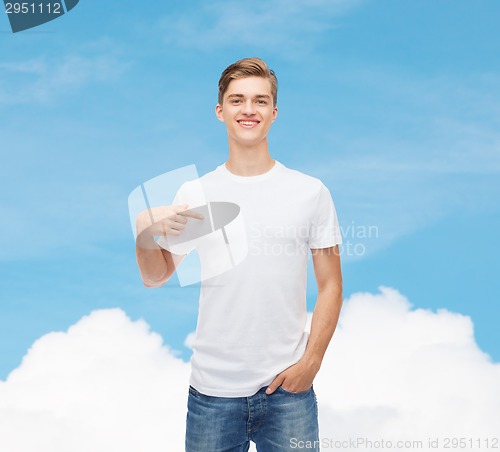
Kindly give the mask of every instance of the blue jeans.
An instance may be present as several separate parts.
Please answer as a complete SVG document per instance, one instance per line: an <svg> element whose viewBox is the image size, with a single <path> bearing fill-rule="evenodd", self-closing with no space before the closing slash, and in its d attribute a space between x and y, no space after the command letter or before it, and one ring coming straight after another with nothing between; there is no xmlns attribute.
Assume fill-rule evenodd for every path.
<svg viewBox="0 0 500 452"><path fill-rule="evenodd" d="M186 452L247 452L251 441L255 442L258 452L273 452L306 450L310 452L319 452L318 414L316 397L312 387L307 391L296 393L289 392L280 387L271 395L266 395L264 386L253 396L232 398L207 396L190 387L188 401L188 410L186 426Z"/></svg>

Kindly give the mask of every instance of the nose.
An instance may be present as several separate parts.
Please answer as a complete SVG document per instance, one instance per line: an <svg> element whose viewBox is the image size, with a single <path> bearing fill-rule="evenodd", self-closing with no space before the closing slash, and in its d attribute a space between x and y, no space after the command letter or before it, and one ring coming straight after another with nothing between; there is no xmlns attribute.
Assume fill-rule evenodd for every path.
<svg viewBox="0 0 500 452"><path fill-rule="evenodd" d="M246 115L251 115L255 113L255 106L251 99L247 99L242 105L242 113Z"/></svg>

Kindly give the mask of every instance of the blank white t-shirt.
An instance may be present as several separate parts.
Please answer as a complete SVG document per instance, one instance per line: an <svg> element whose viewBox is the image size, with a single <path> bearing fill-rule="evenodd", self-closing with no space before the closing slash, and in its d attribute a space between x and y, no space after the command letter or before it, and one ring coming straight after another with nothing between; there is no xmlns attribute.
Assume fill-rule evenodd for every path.
<svg viewBox="0 0 500 452"><path fill-rule="evenodd" d="M342 242L335 208L329 191L320 180L288 168L276 160L272 169L261 175L245 177L233 174L223 164L203 176L196 183L186 182L178 191L174 204L188 204L188 209L208 202L227 202L237 204L246 230L247 253L243 260L221 274L202 281L200 294L198 319L191 362L192 368L190 384L202 394L224 397L241 397L251 395L272 382L276 375L299 360L305 351L309 335L304 331L306 323L306 276L309 249L332 247ZM160 238L159 245L175 253L175 247L170 247L166 240ZM181 250L180 254L190 252L190 248ZM200 197L200 182L203 193Z"/></svg>

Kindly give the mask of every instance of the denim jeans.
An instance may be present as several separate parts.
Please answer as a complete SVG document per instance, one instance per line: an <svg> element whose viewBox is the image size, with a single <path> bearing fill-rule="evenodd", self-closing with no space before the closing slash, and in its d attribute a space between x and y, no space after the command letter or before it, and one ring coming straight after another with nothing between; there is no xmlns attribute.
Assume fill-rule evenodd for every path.
<svg viewBox="0 0 500 452"><path fill-rule="evenodd" d="M247 452L251 441L255 442L258 452L273 452L306 450L312 452L319 452L318 414L316 397L312 387L307 391L296 393L289 392L280 387L272 394L266 395L264 386L253 396L232 398L207 396L190 387L188 401L188 410L186 426L186 452Z"/></svg>

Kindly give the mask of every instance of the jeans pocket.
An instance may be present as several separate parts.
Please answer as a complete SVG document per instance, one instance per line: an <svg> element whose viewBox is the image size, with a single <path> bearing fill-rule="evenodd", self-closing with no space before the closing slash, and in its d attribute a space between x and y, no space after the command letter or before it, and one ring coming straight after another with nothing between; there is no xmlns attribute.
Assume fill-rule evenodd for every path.
<svg viewBox="0 0 500 452"><path fill-rule="evenodd" d="M309 387L307 390L303 391L295 392L289 391L285 389L281 386L280 385L277 389L282 391L284 394L293 395L301 395L306 394L313 390L313 386Z"/></svg>
<svg viewBox="0 0 500 452"><path fill-rule="evenodd" d="M195 397L199 397L203 395L193 387L190 384L189 389L189 394L195 396Z"/></svg>

